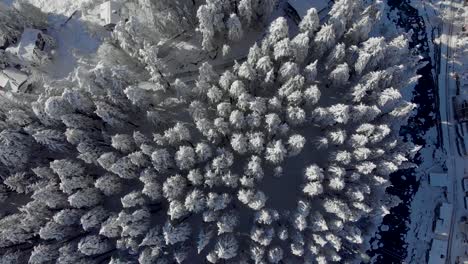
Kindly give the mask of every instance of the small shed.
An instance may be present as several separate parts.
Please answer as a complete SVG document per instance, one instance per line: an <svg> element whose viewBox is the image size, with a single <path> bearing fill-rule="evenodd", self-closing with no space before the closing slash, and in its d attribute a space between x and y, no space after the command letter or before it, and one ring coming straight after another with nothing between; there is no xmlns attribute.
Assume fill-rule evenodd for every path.
<svg viewBox="0 0 468 264"><path fill-rule="evenodd" d="M6 90L10 90L14 92L23 92L27 89L27 84L28 76L24 73L14 68L10 67L0 71L0 87Z"/></svg>
<svg viewBox="0 0 468 264"><path fill-rule="evenodd" d="M448 243L448 241L445 241L437 239L433 239L431 247L429 254L429 257L428 264L445 264L446 262Z"/></svg>
<svg viewBox="0 0 468 264"><path fill-rule="evenodd" d="M100 5L100 12L99 16L103 24L103 26L107 27L111 27L116 25L121 19L121 4L114 1L107 1Z"/></svg>
<svg viewBox="0 0 468 264"><path fill-rule="evenodd" d="M448 177L446 173L439 173L431 172L429 175L429 181L431 186L436 187L446 187L448 182Z"/></svg>

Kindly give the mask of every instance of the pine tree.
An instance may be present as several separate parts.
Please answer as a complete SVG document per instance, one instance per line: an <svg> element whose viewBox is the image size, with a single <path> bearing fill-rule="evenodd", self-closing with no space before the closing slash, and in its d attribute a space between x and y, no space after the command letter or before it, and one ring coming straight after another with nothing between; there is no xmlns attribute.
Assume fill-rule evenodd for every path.
<svg viewBox="0 0 468 264"><path fill-rule="evenodd" d="M226 24L226 25L228 29L228 36L229 40L234 41L239 41L241 38L242 40L243 34L242 25L237 15L235 14L231 14Z"/></svg>
<svg viewBox="0 0 468 264"><path fill-rule="evenodd" d="M234 258L237 254L237 253L239 246L237 240L231 235L224 235L219 237L215 246L215 251L218 257L222 259L229 259Z"/></svg>
<svg viewBox="0 0 468 264"><path fill-rule="evenodd" d="M184 223L175 226L170 223L171 222L165 222L167 223L163 226L163 230L164 238L165 240L167 245L172 245L177 243L182 242L188 239L191 232L191 230L188 224Z"/></svg>
<svg viewBox="0 0 468 264"><path fill-rule="evenodd" d="M314 8L310 8L302 19L299 25L300 31L304 33L306 33L310 36L312 36L319 27L320 20L316 9Z"/></svg>
<svg viewBox="0 0 468 264"><path fill-rule="evenodd" d="M80 240L78 244L78 250L84 254L89 256L102 254L112 249L112 246L110 242L107 238L99 236L93 235L89 235Z"/></svg>

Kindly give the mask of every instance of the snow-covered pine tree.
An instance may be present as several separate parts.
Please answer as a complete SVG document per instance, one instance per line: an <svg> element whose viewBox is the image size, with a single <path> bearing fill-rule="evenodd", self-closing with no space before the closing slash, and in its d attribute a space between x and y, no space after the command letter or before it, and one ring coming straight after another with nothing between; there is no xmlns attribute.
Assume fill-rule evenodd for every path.
<svg viewBox="0 0 468 264"><path fill-rule="evenodd" d="M144 23L151 22L160 32L181 31L194 26L196 16L204 50L222 46L226 37L236 42L255 25L268 21L276 2L272 0L141 1L137 3L155 11L147 22L132 18L118 24L113 34L118 45L102 44L96 62L89 70L79 69L64 87L49 87L37 96L0 94L0 154L1 198L13 193L25 198L26 204L0 220L0 254L15 260L15 255L4 250L19 248L26 243L36 243L34 247L23 251L21 257L31 262L92 263L96 257L109 257L111 263L164 263L206 259L213 263L226 260L241 264L247 255L256 263L312 259L319 263L350 262L359 258L367 231L360 224L393 204L382 198L392 173L407 164L407 156L415 155L416 147L398 139L398 131L414 107L399 91L414 83L418 59L409 51L406 37L368 37L373 25L378 23L382 2L366 7L358 0L340 0L332 7L328 20L321 25L316 10L310 9L298 26L299 33L294 36L286 18L276 18L269 27L265 37L250 49L246 59L218 72L219 67L201 61L195 84L168 78L166 65L158 56L160 49L155 32ZM293 212L277 212L267 184L293 176L288 162L299 159L306 167L296 169L305 175L297 192L303 191ZM249 237L239 233L250 211L252 225ZM20 27L14 24L5 36L11 41ZM138 83L151 80L151 89L142 89ZM188 247L197 247L199 257L192 256ZM161 18L164 7L169 13L163 20L154 21L155 17ZM9 18L0 9L0 22ZM199 242L192 243L192 229ZM154 227L154 222L160 223L163 227ZM282 179L270 177L283 174ZM137 72L146 67L146 73Z"/></svg>

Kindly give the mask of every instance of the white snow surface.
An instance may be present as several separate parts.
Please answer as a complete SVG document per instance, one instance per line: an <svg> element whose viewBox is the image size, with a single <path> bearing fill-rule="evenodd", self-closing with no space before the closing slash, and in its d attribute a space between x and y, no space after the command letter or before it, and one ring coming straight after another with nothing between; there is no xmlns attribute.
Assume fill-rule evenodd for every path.
<svg viewBox="0 0 468 264"><path fill-rule="evenodd" d="M50 30L50 34L56 39L58 48L56 52L56 57L53 64L48 67L48 68L55 78L62 78L67 76L76 66L76 59L75 54L79 54L82 56L90 56L96 52L100 44L99 38L91 36L87 31L85 25L80 21L72 18L66 25L55 27Z"/></svg>
<svg viewBox="0 0 468 264"><path fill-rule="evenodd" d="M48 73L46 78L51 78L57 80L67 77L77 66L76 55L92 57L95 53L101 43L103 38L109 36L105 34L101 36L96 35L91 35L83 16L81 14L80 10L98 5L102 1L84 0L62 0L58 1L52 0L27 0L32 4L49 14L49 23L48 34L55 38L57 45L57 49L52 63L47 65L46 71ZM73 15L69 21L66 20Z"/></svg>
<svg viewBox="0 0 468 264"><path fill-rule="evenodd" d="M419 169L421 173L421 181L418 191L415 195L412 202L410 230L406 233L406 240L408 247L408 254L405 263L418 263L422 261L429 261L428 255L434 256L443 253L447 255L447 263L455 263L456 259L467 253L463 240L465 236L461 231L460 218L468 213L464 203L464 193L461 187L468 163L467 157L461 157L457 154L455 140L456 136L455 123L451 98L456 94L456 86L453 74L467 71L463 67L466 63L466 57L459 56L460 50L466 49L468 41L456 40L461 37L459 33L461 26L461 1L418 0L411 2L425 20L426 30L430 43L430 55L434 65L438 70L439 97L443 147L439 149L434 148L432 153L423 150L423 163ZM437 217L435 207L445 202L451 203L454 209L451 216L450 231L447 245L437 239L433 227L435 221ZM448 188L430 187L427 171L442 171L439 169L446 169L448 176ZM434 44L440 45L440 62L436 60ZM426 137L435 143L436 138L435 131ZM430 263L445 263L445 260L440 260ZM431 248L431 243L434 251L428 254Z"/></svg>
<svg viewBox="0 0 468 264"><path fill-rule="evenodd" d="M57 14L67 16L71 15L74 11L82 9L83 7L93 5L102 1L88 0L58 0L60 1L54 0L27 0L32 4L44 11L44 12ZM12 3L15 0L11 0Z"/></svg>
<svg viewBox="0 0 468 264"><path fill-rule="evenodd" d="M447 241L444 240L434 239L432 243L431 250L429 256L428 264L441 264L445 263L446 259L447 246Z"/></svg>

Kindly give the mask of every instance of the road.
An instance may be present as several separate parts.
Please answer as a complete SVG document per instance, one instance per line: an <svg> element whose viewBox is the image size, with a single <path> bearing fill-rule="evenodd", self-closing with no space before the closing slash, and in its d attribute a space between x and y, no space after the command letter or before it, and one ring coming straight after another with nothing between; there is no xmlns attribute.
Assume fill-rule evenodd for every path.
<svg viewBox="0 0 468 264"><path fill-rule="evenodd" d="M458 222L461 216L466 213L464 203L464 193L461 186L464 175L466 160L458 155L456 144L456 137L454 111L452 100L456 93L455 81L451 74L454 68L453 54L454 52L453 48L456 42L456 33L454 29L454 22L456 9L455 6L460 4L459 1L451 0L447 6L447 19L444 24L441 40L440 72L439 77L439 90L440 110L443 144L447 159L446 158L447 173L451 181L447 189L449 203L453 204L453 208L448 239L448 249L446 263L450 264L455 263L456 258L463 252L459 251L463 249L462 241L459 241L459 231Z"/></svg>
<svg viewBox="0 0 468 264"><path fill-rule="evenodd" d="M445 61L443 74L444 74L445 93L446 121L447 123L443 126L447 129L442 130L447 134L447 143L443 143L446 146L448 175L450 175L452 182L452 202L454 210L452 212L448 242L447 264L452 262L452 249L456 219L456 215L457 201L456 197L457 193L457 178L454 174L457 165L453 157L455 148L453 143L454 137L450 133L453 127L453 121L451 113L452 106L451 99L452 97L450 91L450 64L452 63L453 53L451 48L453 41L453 9L449 8L450 15L448 21L445 26L449 28L446 36Z"/></svg>

